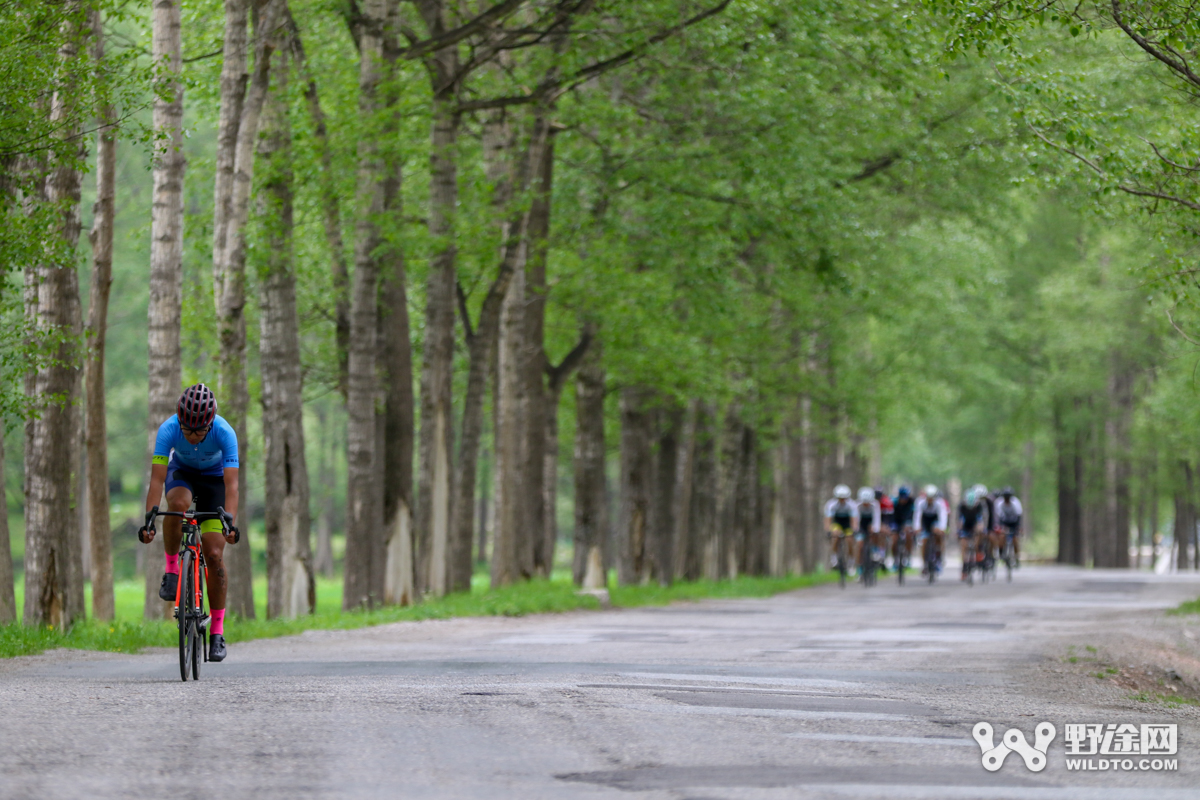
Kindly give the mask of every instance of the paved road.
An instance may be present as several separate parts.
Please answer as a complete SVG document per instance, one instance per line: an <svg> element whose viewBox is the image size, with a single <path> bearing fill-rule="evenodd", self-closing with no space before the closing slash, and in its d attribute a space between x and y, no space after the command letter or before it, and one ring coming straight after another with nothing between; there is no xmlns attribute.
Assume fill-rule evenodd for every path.
<svg viewBox="0 0 1200 800"><path fill-rule="evenodd" d="M950 581L934 586L820 587L766 600L727 601L525 618L403 623L360 631L327 632L235 645L226 664L208 665L200 683L180 683L171 650L128 656L60 652L0 663L0 798L546 798L624 798L714 800L721 798L1200 798L1200 714L1194 706L1169 709L1128 700L1129 691L1085 672L1142 658L1148 669L1176 668L1188 680L1200 675L1188 621L1163 616L1162 609L1200 594L1197 577L1024 567L1012 584L965 587ZM1178 772L1067 772L1061 734L1066 723L1175 722L1179 726ZM1035 724L1050 720L1058 730L1045 771L1030 772L1015 752L997 773L985 772L971 728L983 719L1001 733L1018 726L1032 743Z"/></svg>

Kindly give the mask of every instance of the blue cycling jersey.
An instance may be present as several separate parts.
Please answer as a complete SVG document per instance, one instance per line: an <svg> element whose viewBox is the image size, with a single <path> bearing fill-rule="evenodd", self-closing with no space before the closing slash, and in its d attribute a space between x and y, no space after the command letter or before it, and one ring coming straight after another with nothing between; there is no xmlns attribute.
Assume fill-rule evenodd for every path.
<svg viewBox="0 0 1200 800"><path fill-rule="evenodd" d="M235 432L224 418L216 416L209 432L200 444L194 445L184 438L177 414L160 424L157 434L152 463L179 466L209 475L222 475L225 468L235 468L239 467L237 438Z"/></svg>

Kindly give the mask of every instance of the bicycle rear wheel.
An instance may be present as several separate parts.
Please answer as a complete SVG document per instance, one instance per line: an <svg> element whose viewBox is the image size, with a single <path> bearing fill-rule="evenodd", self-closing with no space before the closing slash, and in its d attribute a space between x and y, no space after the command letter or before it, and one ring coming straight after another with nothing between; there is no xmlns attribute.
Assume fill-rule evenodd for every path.
<svg viewBox="0 0 1200 800"><path fill-rule="evenodd" d="M907 547L902 540L898 545L896 553L896 564L897 576L899 585L904 585L904 576L907 565Z"/></svg>
<svg viewBox="0 0 1200 800"><path fill-rule="evenodd" d="M181 679L186 682L193 669L194 629L191 608L194 596L193 579L193 565L194 557L190 551L185 549L184 554L180 560L180 575L179 600L176 612L179 631L179 659Z"/></svg>
<svg viewBox="0 0 1200 800"><path fill-rule="evenodd" d="M846 540L845 536L839 536L837 548L837 567L839 574L839 583L841 588L845 589L847 574L847 565Z"/></svg>

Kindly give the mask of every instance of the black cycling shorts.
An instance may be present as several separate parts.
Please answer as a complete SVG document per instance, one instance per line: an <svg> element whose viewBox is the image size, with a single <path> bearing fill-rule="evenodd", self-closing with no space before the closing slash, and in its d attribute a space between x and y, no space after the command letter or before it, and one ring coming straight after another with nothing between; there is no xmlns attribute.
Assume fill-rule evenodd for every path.
<svg viewBox="0 0 1200 800"><path fill-rule="evenodd" d="M195 512L215 512L220 508L224 508L226 496L225 484L223 475L208 475L183 467L169 467L165 487L165 492L180 486L187 487L195 499Z"/></svg>

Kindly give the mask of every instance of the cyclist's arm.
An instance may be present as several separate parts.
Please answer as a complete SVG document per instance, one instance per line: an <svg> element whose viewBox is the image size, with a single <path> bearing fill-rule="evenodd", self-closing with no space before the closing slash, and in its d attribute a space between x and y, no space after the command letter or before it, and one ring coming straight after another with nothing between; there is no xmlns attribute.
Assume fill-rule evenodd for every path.
<svg viewBox="0 0 1200 800"><path fill-rule="evenodd" d="M235 467L226 467L223 473L225 488L225 511L236 520L238 511L239 501L239 470Z"/></svg>
<svg viewBox="0 0 1200 800"><path fill-rule="evenodd" d="M167 463L152 463L149 488L145 505L145 509L148 514L154 506L160 506L166 480L167 472Z"/></svg>

